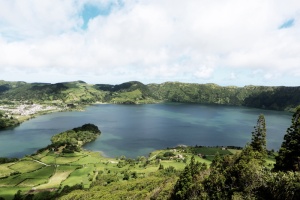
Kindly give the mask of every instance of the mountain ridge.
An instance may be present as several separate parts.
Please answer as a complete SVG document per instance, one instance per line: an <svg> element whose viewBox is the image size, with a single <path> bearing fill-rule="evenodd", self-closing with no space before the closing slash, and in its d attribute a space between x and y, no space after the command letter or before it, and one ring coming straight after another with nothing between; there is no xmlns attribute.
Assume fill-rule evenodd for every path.
<svg viewBox="0 0 300 200"><path fill-rule="evenodd" d="M214 83L209 83L203 84L193 83L171 82L144 84L138 81L130 81L115 85L109 84L89 84L83 81L78 81L55 83L28 83L19 81L13 82L0 80L0 101L3 100L29 101L42 103L47 102L59 102L62 104L88 104L97 102L123 104L139 104L165 102L196 103L215 104L241 106L275 110L290 110L297 107L300 103L300 86L263 86L249 85L241 87L237 86L221 86Z"/></svg>

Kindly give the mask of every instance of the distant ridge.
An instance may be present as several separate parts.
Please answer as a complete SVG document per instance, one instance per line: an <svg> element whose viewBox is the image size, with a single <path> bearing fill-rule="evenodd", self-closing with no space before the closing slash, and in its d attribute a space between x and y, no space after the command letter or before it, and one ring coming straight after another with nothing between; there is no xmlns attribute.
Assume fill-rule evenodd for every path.
<svg viewBox="0 0 300 200"><path fill-rule="evenodd" d="M12 82L0 80L0 101L14 100L21 101L29 101L41 103L46 102L52 102L64 104L74 103L77 104L88 104L97 102L123 104L140 104L147 103L170 102L195 103L230 105L251 107L276 110L290 110L300 105L300 87L270 86L258 86L250 85L242 87L232 86L222 86L212 83L202 84L174 82L167 82L159 84L146 84L136 81L131 81L116 85L104 84L88 84L83 81L77 81L57 83L53 84L47 83L38 83Z"/></svg>

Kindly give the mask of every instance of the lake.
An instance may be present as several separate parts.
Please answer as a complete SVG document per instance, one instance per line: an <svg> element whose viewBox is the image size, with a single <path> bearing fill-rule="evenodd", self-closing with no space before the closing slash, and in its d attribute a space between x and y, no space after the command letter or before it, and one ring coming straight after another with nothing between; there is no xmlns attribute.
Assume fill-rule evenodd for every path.
<svg viewBox="0 0 300 200"><path fill-rule="evenodd" d="M81 126L86 123L92 123L98 126L102 133L100 137L95 141L84 146L85 149L96 151L101 151L105 156L114 157L123 155L134 158L142 155L146 156L153 150L176 146L182 144L186 145L221 146L233 145L244 147L246 143L251 141L251 132L254 130L259 114L265 114L267 129L267 148L277 150L279 149L283 140L283 137L291 123L292 114L287 112L273 111L241 107L214 105L184 104L171 103L166 104L126 105L103 104L88 106L85 111L63 112L53 113L35 118L25 122L19 126L12 129L0 131L0 157L21 157L25 155L34 153L38 149L42 148L50 144L51 136L60 132L77 127Z"/></svg>

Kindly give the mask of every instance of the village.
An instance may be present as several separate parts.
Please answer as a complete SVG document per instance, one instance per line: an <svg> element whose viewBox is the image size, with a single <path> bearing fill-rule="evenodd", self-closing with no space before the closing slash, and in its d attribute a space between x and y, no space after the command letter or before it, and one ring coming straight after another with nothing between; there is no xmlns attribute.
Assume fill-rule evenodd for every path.
<svg viewBox="0 0 300 200"><path fill-rule="evenodd" d="M45 105L35 104L21 104L19 105L1 105L0 107L0 111L4 111L7 116L9 117L14 115L15 116L30 116L39 113L44 112L59 111L63 109L56 106Z"/></svg>

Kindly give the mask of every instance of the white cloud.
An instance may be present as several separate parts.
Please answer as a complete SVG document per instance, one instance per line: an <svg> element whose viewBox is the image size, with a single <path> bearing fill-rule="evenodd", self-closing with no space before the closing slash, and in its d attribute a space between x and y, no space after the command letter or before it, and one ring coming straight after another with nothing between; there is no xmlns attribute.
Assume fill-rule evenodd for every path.
<svg viewBox="0 0 300 200"><path fill-rule="evenodd" d="M0 1L0 69L4 71L15 71L21 74L38 72L36 79L31 81L42 81L40 74L46 72L66 74L68 81L71 76L89 76L94 78L86 81L99 83L99 79L106 80L110 76L110 83L117 83L121 80L148 80L154 82L183 80L193 82L203 82L208 79L220 84L227 78L215 79L220 76L213 76L220 71L224 72L234 80L238 71L240 76L244 71L263 72L253 78L246 79L239 84L254 84L259 80L272 80L276 78L279 82L293 84L288 78L294 77L294 85L300 84L296 82L300 75L300 23L300 2L295 0L288 0L283 2L279 0L252 1L232 0L225 1L193 0L185 1L175 0L171 2L166 0L129 0L122 3L118 0L46 0L42 1L36 0L20 1L16 0ZM82 30L83 20L81 15L85 4L105 7L111 3L114 7L108 16L100 16L90 19L86 30ZM293 25L284 29L278 29L282 24L293 18ZM8 79L3 72L0 79ZM93 75L100 76L97 80ZM51 82L51 77L46 81Z"/></svg>
<svg viewBox="0 0 300 200"><path fill-rule="evenodd" d="M231 72L230 75L229 79L232 80L236 80L238 78L236 74L233 72Z"/></svg>
<svg viewBox="0 0 300 200"><path fill-rule="evenodd" d="M195 71L195 76L198 78L202 78L206 79L211 78L211 77L213 73L213 69L205 66L204 67L200 67L199 69Z"/></svg>

